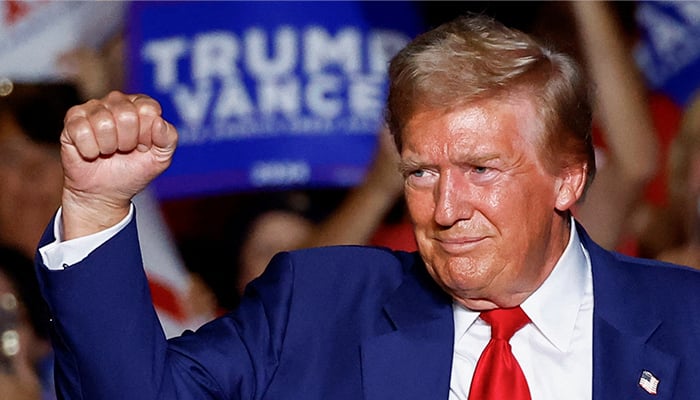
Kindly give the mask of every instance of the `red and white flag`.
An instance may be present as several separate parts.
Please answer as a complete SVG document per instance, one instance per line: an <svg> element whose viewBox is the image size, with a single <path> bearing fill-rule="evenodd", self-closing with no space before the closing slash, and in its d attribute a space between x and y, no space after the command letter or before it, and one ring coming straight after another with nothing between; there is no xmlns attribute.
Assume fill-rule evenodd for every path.
<svg viewBox="0 0 700 400"><path fill-rule="evenodd" d="M136 216L143 261L145 270L148 278L154 305L167 337L179 336L185 329L193 329L198 328L196 318L188 314L185 304L190 282L189 275L175 245L169 229L165 223L158 202L150 191L146 190L135 197Z"/></svg>

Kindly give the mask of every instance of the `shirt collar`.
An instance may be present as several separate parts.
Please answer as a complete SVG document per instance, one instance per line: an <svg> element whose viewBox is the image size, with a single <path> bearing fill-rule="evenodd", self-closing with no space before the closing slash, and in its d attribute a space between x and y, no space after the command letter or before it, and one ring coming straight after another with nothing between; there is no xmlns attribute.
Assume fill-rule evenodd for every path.
<svg viewBox="0 0 700 400"><path fill-rule="evenodd" d="M589 263L577 232L575 222L572 217L569 243L547 279L532 295L525 300L521 306L538 330L555 346L561 351L567 351L572 339L579 310L583 302L586 288L590 275Z"/></svg>
<svg viewBox="0 0 700 400"><path fill-rule="evenodd" d="M588 259L575 227L575 222L572 216L569 241L562 255L546 280L521 306L537 329L559 350L563 352L567 351L572 341L577 315L583 301L586 287L590 279L590 267ZM455 315L455 327L456 339L461 338L479 316L480 312L470 310L454 302L453 307Z"/></svg>

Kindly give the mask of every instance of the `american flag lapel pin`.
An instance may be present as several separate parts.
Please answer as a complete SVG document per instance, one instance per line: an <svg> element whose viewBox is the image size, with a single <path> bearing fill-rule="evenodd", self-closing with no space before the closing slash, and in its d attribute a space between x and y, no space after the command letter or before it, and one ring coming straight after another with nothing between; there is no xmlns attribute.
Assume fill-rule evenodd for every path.
<svg viewBox="0 0 700 400"><path fill-rule="evenodd" d="M647 392L652 395L656 395L659 382L659 379L655 377L652 373L646 370L643 370L639 381L639 385Z"/></svg>

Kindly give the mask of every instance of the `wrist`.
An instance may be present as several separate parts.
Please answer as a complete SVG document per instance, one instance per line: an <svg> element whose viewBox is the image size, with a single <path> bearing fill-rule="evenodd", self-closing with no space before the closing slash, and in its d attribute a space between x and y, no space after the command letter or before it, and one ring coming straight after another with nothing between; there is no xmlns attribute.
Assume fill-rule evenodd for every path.
<svg viewBox="0 0 700 400"><path fill-rule="evenodd" d="M93 234L102 231L115 225L121 221L128 215L130 208L130 201L120 202L109 201L93 197L87 198L65 190L62 197L62 211L61 215L63 228L63 236L64 240L69 240Z"/></svg>

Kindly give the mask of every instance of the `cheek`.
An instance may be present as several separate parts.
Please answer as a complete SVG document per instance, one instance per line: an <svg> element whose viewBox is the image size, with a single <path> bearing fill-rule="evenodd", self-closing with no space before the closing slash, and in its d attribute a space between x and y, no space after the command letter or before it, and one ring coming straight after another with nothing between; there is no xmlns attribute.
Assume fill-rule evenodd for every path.
<svg viewBox="0 0 700 400"><path fill-rule="evenodd" d="M429 221L432 221L435 205L433 197L431 193L427 191L419 191L407 188L405 194L406 203L410 216L415 224L424 224Z"/></svg>
<svg viewBox="0 0 700 400"><path fill-rule="evenodd" d="M508 221L512 219L513 214L527 210L526 202L524 194L514 191L512 187L506 184L490 186L488 188L474 187L470 189L472 194L470 200L470 204L478 213L482 214L489 220L495 221L502 220Z"/></svg>
<svg viewBox="0 0 700 400"><path fill-rule="evenodd" d="M495 187L484 193L479 203L475 205L490 223L498 228L502 234L512 231L520 233L525 232L530 228L539 225L540 221L546 220L547 215L554 211L554 197L551 192L540 186L522 186L511 185L502 187Z"/></svg>

